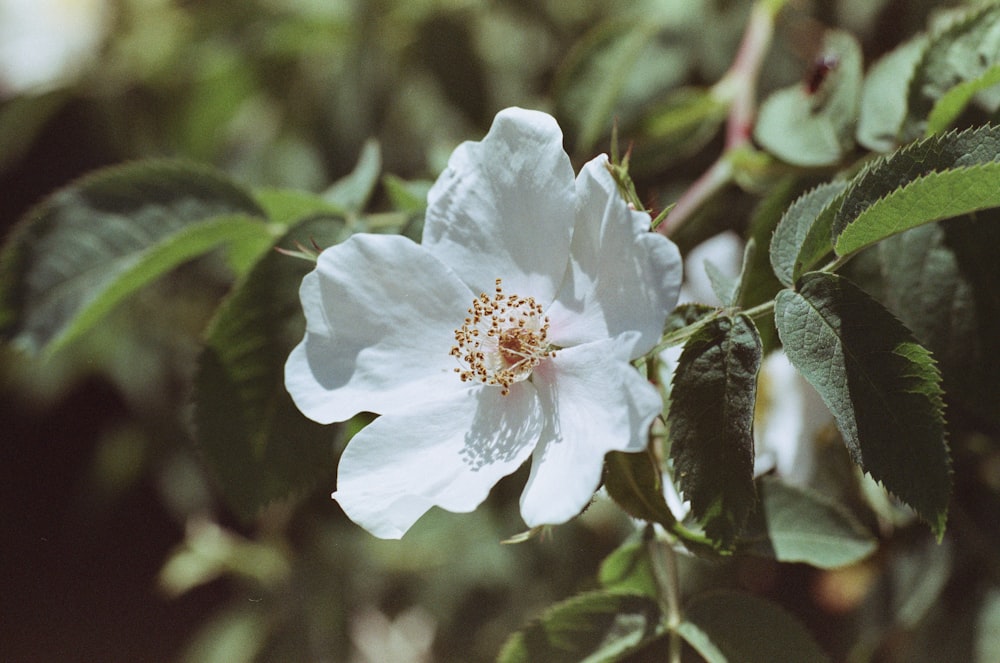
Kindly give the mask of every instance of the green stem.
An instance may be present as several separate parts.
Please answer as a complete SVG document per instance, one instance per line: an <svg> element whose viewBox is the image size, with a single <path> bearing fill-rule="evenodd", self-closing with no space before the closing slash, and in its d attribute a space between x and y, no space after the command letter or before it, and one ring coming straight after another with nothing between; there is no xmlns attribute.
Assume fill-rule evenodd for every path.
<svg viewBox="0 0 1000 663"><path fill-rule="evenodd" d="M740 312L753 319L756 319L764 315L772 312L775 306L775 301L771 300Z"/></svg>

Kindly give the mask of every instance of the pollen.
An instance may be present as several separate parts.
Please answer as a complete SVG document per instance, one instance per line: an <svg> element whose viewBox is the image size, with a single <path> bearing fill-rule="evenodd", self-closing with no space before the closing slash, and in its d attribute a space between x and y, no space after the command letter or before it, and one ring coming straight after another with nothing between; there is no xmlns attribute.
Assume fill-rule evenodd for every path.
<svg viewBox="0 0 1000 663"><path fill-rule="evenodd" d="M455 331L455 343L449 354L457 358L460 367L454 369L463 382L477 382L500 387L502 396L509 394L511 385L527 379L542 360L555 354L547 340L549 320L542 307L533 298L503 293L502 280L497 278L493 295L482 293L474 300L461 327Z"/></svg>

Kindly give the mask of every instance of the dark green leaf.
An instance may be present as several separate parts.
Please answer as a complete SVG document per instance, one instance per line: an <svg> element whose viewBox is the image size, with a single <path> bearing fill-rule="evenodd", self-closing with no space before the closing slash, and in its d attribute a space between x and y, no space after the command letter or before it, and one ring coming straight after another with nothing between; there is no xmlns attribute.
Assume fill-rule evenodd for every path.
<svg viewBox="0 0 1000 663"><path fill-rule="evenodd" d="M748 309L770 302L782 287L771 263L770 251L764 248L769 247L780 221L788 207L803 191L806 185L796 177L788 177L775 184L755 208L749 224L748 239L756 243L755 249L743 268L743 273L737 305L743 309ZM765 356L779 345L772 317L755 319Z"/></svg>
<svg viewBox="0 0 1000 663"><path fill-rule="evenodd" d="M672 527L675 519L664 498L661 473L651 452L647 451L637 453L609 452L605 459L604 485L610 495L629 515L642 520L659 523L668 529Z"/></svg>
<svg viewBox="0 0 1000 663"><path fill-rule="evenodd" d="M195 421L198 446L218 480L228 504L241 516L248 518L267 503L310 488L316 482L331 475L335 466L334 445L337 428L317 425L298 412L284 388L284 364L291 347L302 338L305 323L297 294L302 277L314 265L307 261L273 251L262 258L222 305L211 325L195 379ZM287 249L314 239L326 246L339 240L344 225L338 218L318 217L299 223L276 244Z"/></svg>
<svg viewBox="0 0 1000 663"><path fill-rule="evenodd" d="M798 291L783 290L776 299L775 320L785 351L795 368L814 386L832 412L854 461L924 518L939 537L943 534L950 492L950 460L945 438L939 373L928 351L918 344L909 331L882 306L844 278L825 273L809 273L801 278Z"/></svg>
<svg viewBox="0 0 1000 663"><path fill-rule="evenodd" d="M781 607L770 602L747 594L729 591L715 591L695 598L684 608L685 619L677 629L680 634L708 663L774 663L778 662L811 663L825 663L830 660L802 625Z"/></svg>
<svg viewBox="0 0 1000 663"><path fill-rule="evenodd" d="M752 478L754 455L752 427L756 390L756 378L761 358L760 341L752 321L745 315L715 318L698 329L685 345L674 375L668 421L671 455L679 488L691 502L693 514L705 523L705 534L727 549L755 504L755 492Z"/></svg>
<svg viewBox="0 0 1000 663"><path fill-rule="evenodd" d="M706 145L718 132L728 113L729 104L718 89L684 87L671 92L665 101L649 109L648 116L638 130L640 138L636 146L634 160L641 169L668 165L690 156Z"/></svg>
<svg viewBox="0 0 1000 663"><path fill-rule="evenodd" d="M832 229L835 250L840 255L847 255L895 234L922 224L1000 205L1000 188L997 184L1000 173L1000 127L984 126L959 133L950 133L929 138L872 163L855 178L833 222Z"/></svg>
<svg viewBox="0 0 1000 663"><path fill-rule="evenodd" d="M834 568L854 563L866 557L877 548L876 539L844 507L819 493L802 487L793 486L771 477L764 477L759 482L758 488L761 496L761 503L758 516L753 519L751 532L745 532L743 538L749 544L743 551L772 557L783 562L799 562L826 569Z"/></svg>
<svg viewBox="0 0 1000 663"><path fill-rule="evenodd" d="M995 250L1000 244L1000 209L970 218L962 218L916 228L881 242L877 252L882 278L882 301L934 355L939 364L948 397L983 419L1000 423L1000 382L995 378L1000 372L1000 264L995 258Z"/></svg>
<svg viewBox="0 0 1000 663"><path fill-rule="evenodd" d="M771 264L781 284L791 287L801 274L813 267L825 256L833 251L830 235L831 223L847 189L847 182L835 181L817 187L799 197L788 209L779 223L771 240L770 251Z"/></svg>
<svg viewBox="0 0 1000 663"><path fill-rule="evenodd" d="M817 88L811 89L809 85L799 84L775 92L762 104L754 132L755 139L772 154L791 164L810 167L832 165L840 161L853 145L854 129L857 117L862 77L862 60L860 48L855 38L846 32L831 30L826 35L820 53L834 63Z"/></svg>
<svg viewBox="0 0 1000 663"><path fill-rule="evenodd" d="M664 333L667 334L680 330L704 320L713 314L718 312L718 308L708 305L690 302L679 305L671 312L666 321Z"/></svg>
<svg viewBox="0 0 1000 663"><path fill-rule="evenodd" d="M263 225L247 219L244 224L218 219L228 215L263 216L263 212L247 193L213 170L179 163L153 162L132 164L99 171L53 194L22 221L0 256L0 326L20 345L34 351L62 343L80 332L119 301L183 261L226 241L237 243L246 240L258 248L264 232ZM214 225L199 231L190 227L212 220Z"/></svg>
<svg viewBox="0 0 1000 663"><path fill-rule="evenodd" d="M511 637L505 644L498 658L498 663L534 663L538 661L549 663L578 663L582 661L617 661L661 634L661 616L657 601L645 596L608 592L592 592L580 595L551 607L531 625Z"/></svg>
<svg viewBox="0 0 1000 663"><path fill-rule="evenodd" d="M909 79L908 111L903 133L904 140L911 140L929 132L926 120L935 106L949 91L966 82L982 78L991 67L1000 63L1000 6L994 4L970 10L964 18L953 21L944 29L932 34L913 75Z"/></svg>

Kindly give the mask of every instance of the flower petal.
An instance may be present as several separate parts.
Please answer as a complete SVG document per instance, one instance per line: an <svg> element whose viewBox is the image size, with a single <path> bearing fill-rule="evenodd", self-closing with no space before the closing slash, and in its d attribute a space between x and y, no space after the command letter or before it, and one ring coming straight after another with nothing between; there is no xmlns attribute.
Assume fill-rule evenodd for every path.
<svg viewBox="0 0 1000 663"><path fill-rule="evenodd" d="M532 297L546 305L551 302L566 272L574 223L574 176L571 163L562 146L562 134L554 119L545 113L510 107L498 114L490 130L481 142L465 142L454 151L445 170L429 192L422 244L441 261L451 267L476 292L493 292L495 278L503 278L506 292Z"/></svg>
<svg viewBox="0 0 1000 663"><path fill-rule="evenodd" d="M285 385L301 412L321 424L344 420L362 411L387 414L436 397L447 391L464 391L466 387L454 372L455 358L449 355L456 327L460 327L474 296L455 275L420 246L401 236L359 234L321 253L315 270L304 278L300 291L308 327L304 338L286 360Z"/></svg>
<svg viewBox="0 0 1000 663"><path fill-rule="evenodd" d="M528 381L512 385L509 395L502 396L498 388L481 386L473 387L421 407L381 417L355 435L342 455L338 470L338 488L333 495L350 518L376 536L383 538L400 538L417 519L434 505L455 512L471 512L485 499L496 482L517 469L530 454L542 428L542 415L536 390Z"/></svg>
<svg viewBox="0 0 1000 663"><path fill-rule="evenodd" d="M577 179L577 223L572 242L572 278L567 278L556 300L547 312L552 322L550 338L556 345L570 346L616 336L624 331L635 330L642 334L635 348L635 357L649 351L660 339L666 317L676 304L682 279L682 260L675 244L661 235L649 231L649 215L628 208L606 166L608 157L601 155L585 165Z"/></svg>
<svg viewBox="0 0 1000 663"><path fill-rule="evenodd" d="M638 336L636 332L559 351L553 359L536 367L532 377L546 415L546 427L534 452L530 476L521 498L521 513L528 526L563 523L580 513L590 500L600 483L605 454L610 451L639 451L647 447L649 426L662 408L662 402L656 390L627 361Z"/></svg>

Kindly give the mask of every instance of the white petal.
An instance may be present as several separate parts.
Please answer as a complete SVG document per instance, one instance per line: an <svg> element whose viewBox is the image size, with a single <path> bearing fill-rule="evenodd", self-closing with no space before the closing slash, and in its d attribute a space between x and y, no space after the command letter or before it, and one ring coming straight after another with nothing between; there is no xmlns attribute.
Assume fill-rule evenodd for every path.
<svg viewBox="0 0 1000 663"><path fill-rule="evenodd" d="M649 215L629 209L606 167L608 157L601 155L585 165L577 180L577 222L572 244L572 277L567 279L556 300L547 312L552 322L549 338L557 345L569 346L615 336L630 329L641 332L634 357L649 351L660 339L666 317L676 304L682 277L682 263L678 249L669 239L649 231Z"/></svg>
<svg viewBox="0 0 1000 663"><path fill-rule="evenodd" d="M534 452L530 476L521 498L521 514L529 526L563 523L579 514L599 486L605 454L610 451L639 451L646 448L649 425L663 407L658 392L627 361L637 335L633 333L559 351L553 359L538 366L532 377L546 414L546 427Z"/></svg>
<svg viewBox="0 0 1000 663"><path fill-rule="evenodd" d="M301 412L320 423L346 420L361 411L387 413L406 408L449 391L463 391L466 387L454 372L457 360L448 354L454 342L454 332L462 323L474 296L457 277L419 245L401 236L359 234L321 253L315 270L304 278L300 292L308 327L304 338L286 360L285 385Z"/></svg>
<svg viewBox="0 0 1000 663"><path fill-rule="evenodd" d="M574 223L574 177L571 163L562 146L562 134L554 119L545 113L510 107L498 114L489 132L481 142L465 142L454 151L445 170L429 192L422 245L455 271L475 292L493 292L495 278L503 278L506 292L535 297L543 305L551 302L566 272Z"/></svg>
<svg viewBox="0 0 1000 663"><path fill-rule="evenodd" d="M455 512L471 512L485 499L496 482L517 469L531 453L542 427L542 416L536 391L529 382L512 385L509 395L502 396L496 387L477 386L420 408L381 417L357 434L350 442L339 462L337 491L333 495L350 518L376 536L383 538L400 538L417 519L434 505Z"/></svg>

